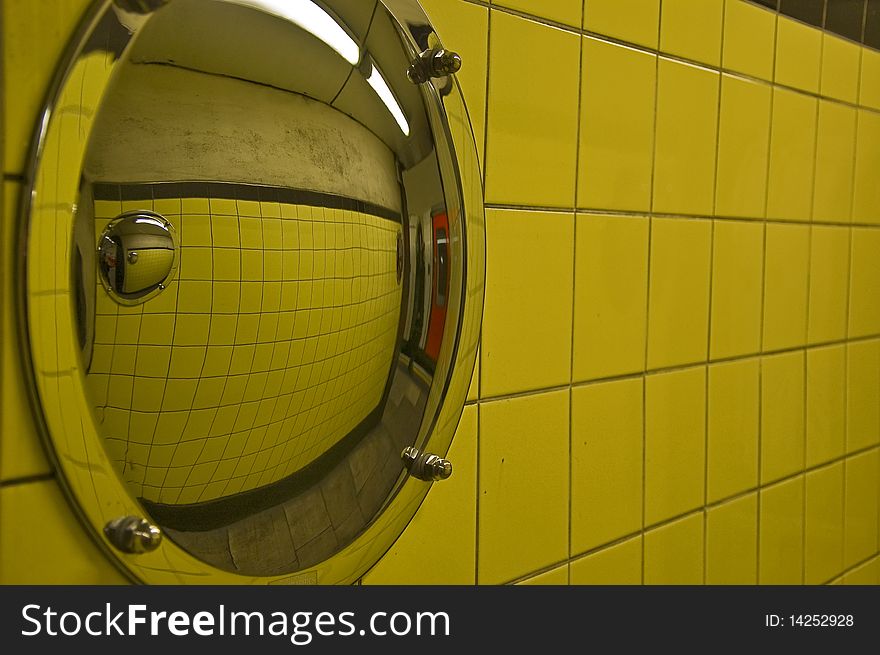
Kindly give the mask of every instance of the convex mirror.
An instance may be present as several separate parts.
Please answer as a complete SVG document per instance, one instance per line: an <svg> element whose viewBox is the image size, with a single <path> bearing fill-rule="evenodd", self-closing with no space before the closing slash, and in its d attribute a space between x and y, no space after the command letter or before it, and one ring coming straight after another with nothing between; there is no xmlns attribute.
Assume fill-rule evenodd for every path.
<svg viewBox="0 0 880 655"><path fill-rule="evenodd" d="M355 581L381 557L411 519L431 485L455 473L446 457L471 381L479 335L484 283L484 235L481 187L474 138L455 73L468 63L442 44L416 0L118 0L93 3L60 65L34 136L22 210L22 337L39 420L72 505L98 541L134 580L147 583L345 583Z"/></svg>

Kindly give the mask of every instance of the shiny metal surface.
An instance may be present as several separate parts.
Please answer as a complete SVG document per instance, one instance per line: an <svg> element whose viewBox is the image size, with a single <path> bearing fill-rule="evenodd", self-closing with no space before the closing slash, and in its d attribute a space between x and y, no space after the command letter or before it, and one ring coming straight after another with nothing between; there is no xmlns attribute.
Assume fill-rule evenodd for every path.
<svg viewBox="0 0 880 655"><path fill-rule="evenodd" d="M462 63L462 59L457 53L440 48L433 48L424 51L411 63L406 74L413 83L421 84L433 78L439 78L454 74L460 70Z"/></svg>
<svg viewBox="0 0 880 655"><path fill-rule="evenodd" d="M416 447L405 447L401 454L401 458L407 470L411 476L417 479L431 482L445 480L452 476L453 468L451 462L434 454L419 451Z"/></svg>
<svg viewBox="0 0 880 655"><path fill-rule="evenodd" d="M132 305L145 302L167 287L176 272L177 252L177 241L173 225L161 215L146 211L124 213L111 221L104 229L98 241L98 268L103 288L114 301L123 305Z"/></svg>
<svg viewBox="0 0 880 655"><path fill-rule="evenodd" d="M162 540L162 532L157 526L150 524L145 518L134 516L128 516L115 519L107 523L104 528L104 533L111 544L120 551L127 554L139 554L152 551L159 547Z"/></svg>
<svg viewBox="0 0 880 655"><path fill-rule="evenodd" d="M431 482L451 475L447 452L471 378L479 335L484 277L484 235L481 187L471 124L454 76L462 60L443 46L416 0L293 2L266 0L96 1L62 63L35 135L22 211L22 335L39 420L75 510L133 579L150 583L345 583L355 580L384 553L415 513ZM398 453L409 452L407 476Z"/></svg>

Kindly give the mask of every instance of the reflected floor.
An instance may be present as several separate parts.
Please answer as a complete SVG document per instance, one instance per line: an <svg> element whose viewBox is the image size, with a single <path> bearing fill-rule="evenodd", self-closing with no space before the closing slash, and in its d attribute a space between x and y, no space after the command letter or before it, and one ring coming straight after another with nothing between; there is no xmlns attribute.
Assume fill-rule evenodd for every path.
<svg viewBox="0 0 880 655"><path fill-rule="evenodd" d="M165 534L188 552L217 568L246 575L277 575L294 572L315 565L353 541L373 519L401 477L403 470L400 455L403 448L412 444L412 426L420 425L426 400L424 374L413 374L402 360L390 390L381 420L340 459L330 462L319 460L314 464L321 469L314 477L316 482L287 496L289 485L272 485L263 497L271 500L271 506L264 503L248 508L252 513L226 524L204 530L190 530L163 526ZM185 523L187 513L192 522L204 521L198 505L174 508L171 521L176 524ZM153 506L153 514L163 515L168 507ZM223 511L216 513L210 522L223 522ZM240 514L238 507L227 514Z"/></svg>

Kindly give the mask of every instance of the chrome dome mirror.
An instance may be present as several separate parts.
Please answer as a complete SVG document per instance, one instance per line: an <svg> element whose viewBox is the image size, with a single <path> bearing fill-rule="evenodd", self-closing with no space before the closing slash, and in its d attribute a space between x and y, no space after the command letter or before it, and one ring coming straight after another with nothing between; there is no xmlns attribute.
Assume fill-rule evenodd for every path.
<svg viewBox="0 0 880 655"><path fill-rule="evenodd" d="M65 488L93 536L135 580L150 583L344 583L354 581L381 557L411 519L431 484L449 478L454 464L445 460L471 379L479 336L484 282L484 231L481 186L473 134L455 74L463 63L450 44L442 44L416 0L118 0L93 3L62 64L35 134L23 203L22 334L39 419Z"/></svg>
<svg viewBox="0 0 880 655"><path fill-rule="evenodd" d="M127 212L110 222L104 229L98 241L98 267L104 289L115 301L123 305L130 305L145 302L159 292L165 289L170 282L176 269L177 242L173 225L165 218L153 212L145 211Z"/></svg>

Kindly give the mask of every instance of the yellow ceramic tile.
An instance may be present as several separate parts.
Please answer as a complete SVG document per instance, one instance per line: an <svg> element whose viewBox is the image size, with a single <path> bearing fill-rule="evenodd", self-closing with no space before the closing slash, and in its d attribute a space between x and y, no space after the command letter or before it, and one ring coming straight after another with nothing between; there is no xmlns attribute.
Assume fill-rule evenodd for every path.
<svg viewBox="0 0 880 655"><path fill-rule="evenodd" d="M641 584L642 574L642 537L638 536L571 562L570 567L570 585L636 585Z"/></svg>
<svg viewBox="0 0 880 655"><path fill-rule="evenodd" d="M244 281L263 281L264 265L264 252L261 250L253 250L249 249L240 251L241 273L241 279Z"/></svg>
<svg viewBox="0 0 880 655"><path fill-rule="evenodd" d="M662 58L659 64L655 159L653 187L653 210L660 213L710 214L713 206L714 176L717 134L718 101L720 75L716 72Z"/></svg>
<svg viewBox="0 0 880 655"><path fill-rule="evenodd" d="M778 87L773 89L773 112L771 132L770 162L767 207L767 218L803 221L810 220L813 196L816 137L816 119L818 103L816 98Z"/></svg>
<svg viewBox="0 0 880 655"><path fill-rule="evenodd" d="M842 562L844 528L843 519L843 494L844 490L843 463L838 463L806 474L806 505L804 551L804 584L823 584L842 571Z"/></svg>
<svg viewBox="0 0 880 655"><path fill-rule="evenodd" d="M852 338L880 334L880 302L876 302L880 292L880 230L867 228L852 228L852 249L851 262L848 336Z"/></svg>
<svg viewBox="0 0 880 655"><path fill-rule="evenodd" d="M761 344L761 309L764 257L764 225L753 223L726 221L715 221L712 284L710 343L710 357L714 359L730 357L759 352Z"/></svg>
<svg viewBox="0 0 880 655"><path fill-rule="evenodd" d="M179 266L179 280L205 280L210 281L213 277L213 260L211 248L207 247L182 248Z"/></svg>
<svg viewBox="0 0 880 655"><path fill-rule="evenodd" d="M181 198L181 210L183 214L190 215L210 215L210 204L208 198Z"/></svg>
<svg viewBox="0 0 880 655"><path fill-rule="evenodd" d="M135 374L139 376L163 378L168 375L172 348L169 346L157 346L139 345L137 349L137 361Z"/></svg>
<svg viewBox="0 0 880 655"><path fill-rule="evenodd" d="M492 18L489 72L489 101L487 123L486 202L549 207L570 207L574 201L579 66L580 46L577 35L496 11ZM522 57L523 44L528 44L530 57Z"/></svg>
<svg viewBox="0 0 880 655"><path fill-rule="evenodd" d="M822 32L811 26L798 22L783 15L778 17L775 74L775 81L780 84L815 93L819 92L820 66L822 43Z"/></svg>
<svg viewBox="0 0 880 655"><path fill-rule="evenodd" d="M178 300L181 308L186 308L187 313L193 313L210 314L212 301L212 283L207 280L180 280L178 290Z"/></svg>
<svg viewBox="0 0 880 655"><path fill-rule="evenodd" d="M578 207L636 211L648 211L651 203L651 180L653 156L655 91L656 79L656 55L587 37L583 42L583 53L577 203Z"/></svg>
<svg viewBox="0 0 880 655"><path fill-rule="evenodd" d="M725 6L722 67L728 69L770 81L773 77L773 66L776 31L776 14L770 12L746 2L734 1L726 1Z"/></svg>
<svg viewBox="0 0 880 655"><path fill-rule="evenodd" d="M762 348L764 352L799 346L805 343L806 336L810 227L799 225L768 224L766 228L764 300L764 320Z"/></svg>
<svg viewBox="0 0 880 655"><path fill-rule="evenodd" d="M706 546L706 584L728 584L751 585L757 583L757 524L758 494L755 493L709 509L706 518L707 541Z"/></svg>
<svg viewBox="0 0 880 655"><path fill-rule="evenodd" d="M484 155L486 98L486 78L488 66L488 30L489 12L487 8L460 1L452 2L445 0L424 0L423 5L430 16L437 33L447 46L462 55L463 67L456 77L461 85L475 137L478 158L482 163Z"/></svg>
<svg viewBox="0 0 880 655"><path fill-rule="evenodd" d="M880 499L880 451L873 449L870 451L847 459L845 465L845 513L844 518L845 532L844 567L850 567L876 553L878 548L878 507Z"/></svg>
<svg viewBox="0 0 880 655"><path fill-rule="evenodd" d="M117 200L94 200L94 212L96 219L112 219L119 215L122 211L121 206L121 202Z"/></svg>
<svg viewBox="0 0 880 655"><path fill-rule="evenodd" d="M213 197L209 199L210 212L214 216L218 215L227 216L238 216L238 208L235 199L225 198Z"/></svg>
<svg viewBox="0 0 880 655"><path fill-rule="evenodd" d="M714 502L756 486L758 478L759 393L760 361L755 359L713 365L708 368L708 441L707 464L707 498L709 502Z"/></svg>
<svg viewBox="0 0 880 655"><path fill-rule="evenodd" d="M47 86L70 35L88 4L87 0L77 0L60 4L53 0L40 0L26 3L4 3L2 9L3 39L2 54L4 89L15 89L15 93L4 93L2 112L4 119L4 172L22 173L38 109L42 104Z"/></svg>
<svg viewBox="0 0 880 655"><path fill-rule="evenodd" d="M167 374L169 377L184 378L199 378L204 364L207 348L204 346L190 346L186 347L173 347L170 362L170 369Z"/></svg>
<svg viewBox="0 0 880 655"><path fill-rule="evenodd" d="M854 223L880 224L880 186L876 179L877 172L880 168L880 114L866 110L859 110L857 120L857 134L852 217Z"/></svg>
<svg viewBox="0 0 880 655"><path fill-rule="evenodd" d="M584 26L586 30L656 49L658 44L660 0L589 0L585 2L584 15Z"/></svg>
<svg viewBox="0 0 880 655"><path fill-rule="evenodd" d="M477 406L465 407L448 456L454 467L453 475L442 484L433 485L418 512L386 554L364 577L364 584L474 584L476 531L476 478Z"/></svg>
<svg viewBox="0 0 880 655"><path fill-rule="evenodd" d="M165 379L135 378L133 382L133 395L130 395L131 408L136 411L149 412L159 411L161 409L162 401L165 385Z"/></svg>
<svg viewBox="0 0 880 655"><path fill-rule="evenodd" d="M813 220L846 223L851 220L856 126L856 109L831 101L819 100L819 110L815 182L813 206Z"/></svg>
<svg viewBox="0 0 880 655"><path fill-rule="evenodd" d="M803 469L805 448L804 404L805 384L805 357L803 351L762 358L761 461L760 479L763 485Z"/></svg>
<svg viewBox="0 0 880 655"><path fill-rule="evenodd" d="M850 237L850 229L817 225L813 227L811 241L809 310L808 323L808 343L817 343L842 339L846 338L847 318L847 298L849 269Z"/></svg>
<svg viewBox="0 0 880 655"><path fill-rule="evenodd" d="M806 464L809 468L843 455L845 446L846 410L846 351L844 345L807 350Z"/></svg>
<svg viewBox="0 0 880 655"><path fill-rule="evenodd" d="M876 557L873 560L853 570L844 576L844 585L876 585L880 584L880 558Z"/></svg>
<svg viewBox="0 0 880 655"><path fill-rule="evenodd" d="M211 225L213 244L214 248L239 248L240 244L240 239L239 228L237 220L224 216L213 216L211 219Z"/></svg>
<svg viewBox="0 0 880 655"><path fill-rule="evenodd" d="M880 396L880 340L865 341L847 343L847 422L846 451L851 452L880 442L880 405L877 401Z"/></svg>
<svg viewBox="0 0 880 655"><path fill-rule="evenodd" d="M141 329L145 335L149 334L151 343L158 345L171 345L174 330L175 318L174 314L144 314L141 321Z"/></svg>
<svg viewBox="0 0 880 655"><path fill-rule="evenodd" d="M491 584L509 581L566 559L568 555L569 433L569 404L567 391L561 391L480 404L479 516L478 582ZM541 448L535 448L536 438L540 438Z"/></svg>
<svg viewBox="0 0 880 655"><path fill-rule="evenodd" d="M645 523L649 525L684 513L701 505L704 499L706 407L706 377L705 366L646 377L645 439Z"/></svg>
<svg viewBox="0 0 880 655"><path fill-rule="evenodd" d="M880 52L863 47L862 51L861 72L859 104L866 107L871 107L875 109L880 109Z"/></svg>
<svg viewBox="0 0 880 655"><path fill-rule="evenodd" d="M649 219L640 217L578 215L576 219L576 241L574 310L573 379L579 381L635 372L644 369L648 276L648 245Z"/></svg>
<svg viewBox="0 0 880 655"><path fill-rule="evenodd" d="M572 394L571 457L571 550L574 555L637 531L641 527L642 501L643 382L641 378L573 388Z"/></svg>
<svg viewBox="0 0 880 655"><path fill-rule="evenodd" d="M860 71L860 52L862 48L857 44L829 33L825 32L823 36L821 78L820 94L824 96L855 104L858 100L858 90Z"/></svg>
<svg viewBox="0 0 880 655"><path fill-rule="evenodd" d="M804 481L802 476L761 490L760 498L759 573L758 584L799 584L803 583L804 491Z"/></svg>
<svg viewBox="0 0 880 655"><path fill-rule="evenodd" d="M765 212L767 170L769 153L771 87L724 74L721 83L721 103L718 162L716 182L715 215L756 218L763 217Z"/></svg>
<svg viewBox="0 0 880 655"><path fill-rule="evenodd" d="M721 41L724 0L664 0L661 5L660 51L715 66L719 66L721 59Z"/></svg>
<svg viewBox="0 0 880 655"><path fill-rule="evenodd" d="M211 217L204 215L189 214L181 217L180 222L182 228L181 232L180 245L186 250L182 251L188 255L188 247L209 247L213 246L211 230Z"/></svg>
<svg viewBox="0 0 880 655"><path fill-rule="evenodd" d="M579 28L582 20L583 0L542 0L538 2L531 0L491 0L493 5L510 8L536 16Z"/></svg>
<svg viewBox="0 0 880 655"><path fill-rule="evenodd" d="M87 537L78 519L71 511L55 481L46 481L0 487L0 502L3 508L0 525L0 582L7 584L123 584L127 582L118 571Z"/></svg>
<svg viewBox="0 0 880 655"><path fill-rule="evenodd" d="M644 583L651 585L697 585L704 583L703 568L703 539L704 521L702 512L644 533Z"/></svg>
<svg viewBox="0 0 880 655"><path fill-rule="evenodd" d="M175 320L174 341L174 346L194 346L203 345L208 343L210 319L210 315L188 314L179 314Z"/></svg>
<svg viewBox="0 0 880 655"><path fill-rule="evenodd" d="M166 382L164 394L161 407L163 411L184 411L190 409L194 399L198 384L198 379L171 379Z"/></svg>
<svg viewBox="0 0 880 655"><path fill-rule="evenodd" d="M569 585L569 564L564 565L525 579L515 584L530 586L552 586Z"/></svg>
<svg viewBox="0 0 880 655"><path fill-rule="evenodd" d="M654 218L652 223L649 293L647 366L653 369L703 361L707 358L708 339L711 245L711 221L698 220Z"/></svg>
<svg viewBox="0 0 880 655"><path fill-rule="evenodd" d="M487 281L481 350L481 392L484 397L569 383L571 358L573 239L573 215L536 212L490 210L487 214ZM524 320L524 311L541 320ZM527 252L529 266L523 266L523 255Z"/></svg>

